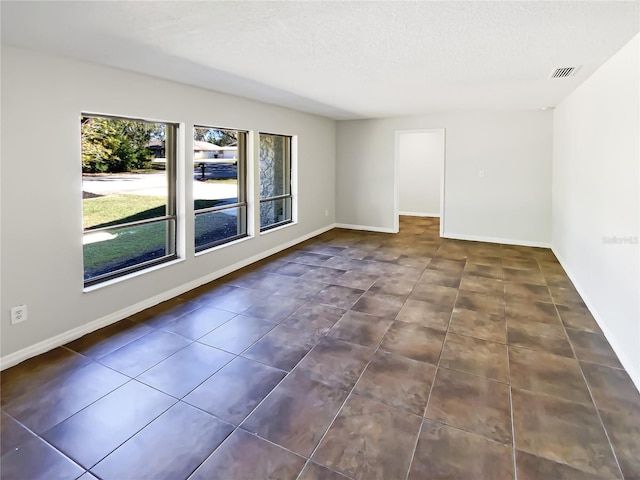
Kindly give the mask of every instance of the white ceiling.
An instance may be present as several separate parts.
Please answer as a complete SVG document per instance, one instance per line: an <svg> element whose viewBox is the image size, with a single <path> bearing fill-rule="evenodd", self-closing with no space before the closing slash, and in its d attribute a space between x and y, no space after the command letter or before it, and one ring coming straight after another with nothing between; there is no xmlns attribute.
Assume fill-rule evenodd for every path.
<svg viewBox="0 0 640 480"><path fill-rule="evenodd" d="M556 105L640 30L640 1L466 1L380 1L258 2L223 1L106 1L58 2L1 1L2 43L90 61L341 119L380 117L465 109L534 109ZM582 65L576 76L564 79L547 79L553 68Z"/></svg>

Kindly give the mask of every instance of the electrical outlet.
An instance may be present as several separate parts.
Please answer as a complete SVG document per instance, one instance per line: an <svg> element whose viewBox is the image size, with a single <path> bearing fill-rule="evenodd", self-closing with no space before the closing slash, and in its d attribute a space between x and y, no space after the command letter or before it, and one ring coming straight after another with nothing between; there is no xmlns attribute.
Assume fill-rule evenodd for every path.
<svg viewBox="0 0 640 480"><path fill-rule="evenodd" d="M27 306L24 304L11 308L11 324L15 324L23 322L27 320Z"/></svg>
<svg viewBox="0 0 640 480"><path fill-rule="evenodd" d="M325 216L327 217L329 214L329 212L327 208L325 211Z"/></svg>

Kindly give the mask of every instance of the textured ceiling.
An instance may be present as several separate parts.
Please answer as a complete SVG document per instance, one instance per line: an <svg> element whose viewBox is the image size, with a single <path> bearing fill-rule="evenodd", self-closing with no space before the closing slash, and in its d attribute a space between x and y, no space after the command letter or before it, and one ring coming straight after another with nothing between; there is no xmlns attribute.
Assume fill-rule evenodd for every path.
<svg viewBox="0 0 640 480"><path fill-rule="evenodd" d="M394 1L360 2L344 1L297 2L145 1L21 2L1 1L2 43L90 61L341 119L380 117L465 109L534 109L556 105L640 30L640 1L532 1L410 2ZM555 67L582 65L575 77L551 80L547 78Z"/></svg>

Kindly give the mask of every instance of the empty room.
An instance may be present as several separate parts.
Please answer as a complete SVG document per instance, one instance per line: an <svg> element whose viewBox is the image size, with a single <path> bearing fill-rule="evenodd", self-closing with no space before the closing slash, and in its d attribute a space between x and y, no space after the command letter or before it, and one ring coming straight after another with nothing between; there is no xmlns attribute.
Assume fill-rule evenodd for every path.
<svg viewBox="0 0 640 480"><path fill-rule="evenodd" d="M640 480L640 1L1 1L0 258L1 480L136 480L140 479L301 480Z"/></svg>

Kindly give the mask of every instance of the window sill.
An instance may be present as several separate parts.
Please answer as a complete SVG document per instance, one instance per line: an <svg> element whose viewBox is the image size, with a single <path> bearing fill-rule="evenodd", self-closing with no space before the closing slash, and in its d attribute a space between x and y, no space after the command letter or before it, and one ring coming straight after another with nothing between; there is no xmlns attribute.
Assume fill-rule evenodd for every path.
<svg viewBox="0 0 640 480"><path fill-rule="evenodd" d="M248 235L241 238L225 243L194 253L194 256L197 257L216 251L223 249L230 246L239 244L245 242L254 238L252 235Z"/></svg>
<svg viewBox="0 0 640 480"><path fill-rule="evenodd" d="M173 260L140 270L115 278L105 281L95 285L88 286L83 288L83 293L89 293L99 289L119 283L127 280L133 278L161 269L186 261L184 258L178 258Z"/></svg>
<svg viewBox="0 0 640 480"><path fill-rule="evenodd" d="M298 224L298 222L297 221L293 221L277 227L276 227L265 230L260 232L260 236L266 235L270 233L274 232L294 226Z"/></svg>

